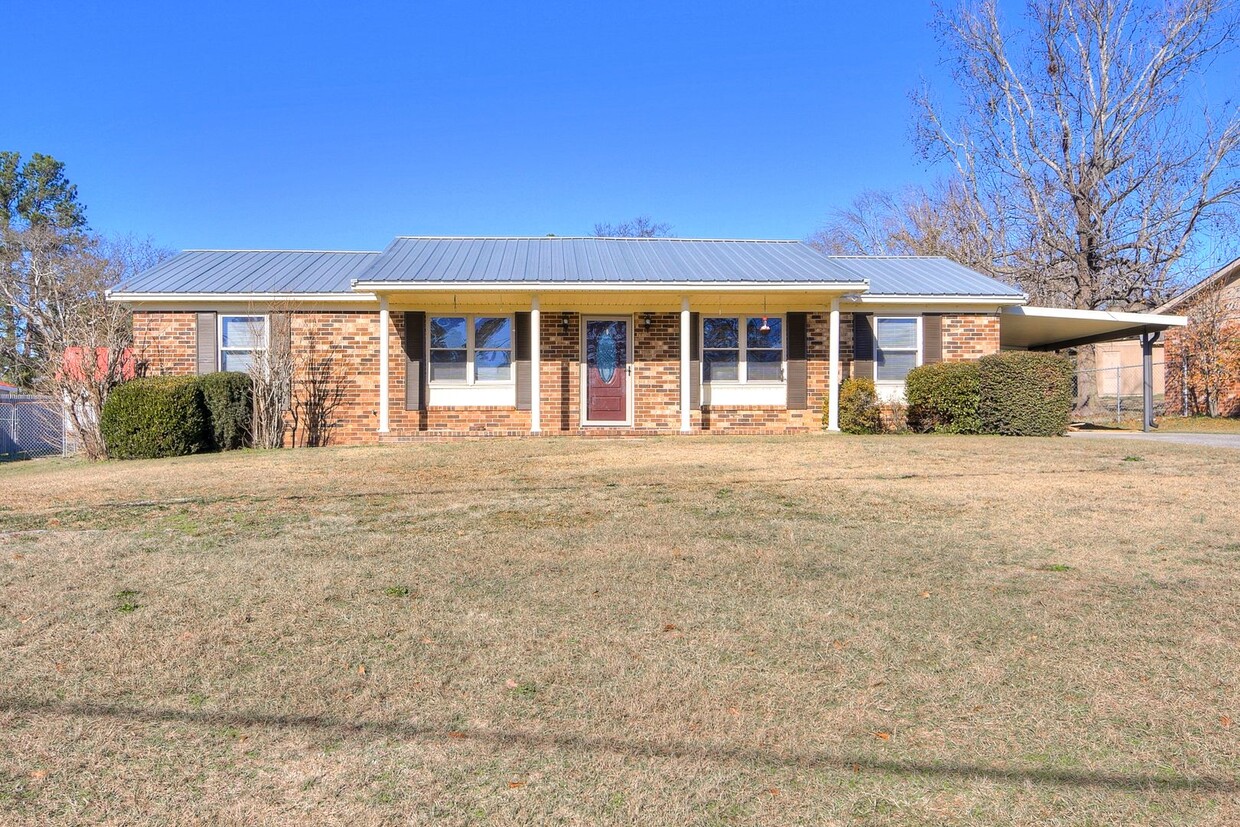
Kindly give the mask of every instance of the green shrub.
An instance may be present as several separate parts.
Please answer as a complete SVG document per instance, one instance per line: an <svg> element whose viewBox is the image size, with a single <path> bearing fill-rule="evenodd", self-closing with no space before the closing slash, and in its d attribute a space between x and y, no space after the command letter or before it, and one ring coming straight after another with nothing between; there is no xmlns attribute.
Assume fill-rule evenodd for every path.
<svg viewBox="0 0 1240 827"><path fill-rule="evenodd" d="M182 377L159 377L136 379L122 384L110 393L101 413L100 427L110 456L123 459L176 456L201 452L210 446L207 417L197 376Z"/></svg>
<svg viewBox="0 0 1240 827"><path fill-rule="evenodd" d="M870 379L858 378L850 378L842 383L839 394L839 425L843 432L853 434L873 434L882 432L881 409L874 381Z"/></svg>
<svg viewBox="0 0 1240 827"><path fill-rule="evenodd" d="M244 447L248 444L252 430L253 407L252 380L248 374L239 372L215 372L198 377L208 418L213 447L217 450L232 450Z"/></svg>
<svg viewBox="0 0 1240 827"><path fill-rule="evenodd" d="M983 432L1002 435L1041 436L1059 435L1066 431L1073 406L1073 365L1067 358L1047 353L1023 352L1006 352L983 357L978 361L980 397L979 409Z"/></svg>
<svg viewBox="0 0 1240 827"><path fill-rule="evenodd" d="M909 427L918 432L973 434L981 432L980 403L980 370L977 362L940 362L915 368L907 375L905 388Z"/></svg>

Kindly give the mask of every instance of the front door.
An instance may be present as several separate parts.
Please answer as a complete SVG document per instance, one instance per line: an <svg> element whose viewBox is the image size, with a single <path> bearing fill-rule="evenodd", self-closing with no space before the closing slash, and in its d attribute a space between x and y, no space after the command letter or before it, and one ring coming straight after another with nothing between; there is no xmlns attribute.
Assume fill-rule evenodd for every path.
<svg viewBox="0 0 1240 827"><path fill-rule="evenodd" d="M588 318L584 320L586 423L623 424L628 423L629 347L629 318Z"/></svg>

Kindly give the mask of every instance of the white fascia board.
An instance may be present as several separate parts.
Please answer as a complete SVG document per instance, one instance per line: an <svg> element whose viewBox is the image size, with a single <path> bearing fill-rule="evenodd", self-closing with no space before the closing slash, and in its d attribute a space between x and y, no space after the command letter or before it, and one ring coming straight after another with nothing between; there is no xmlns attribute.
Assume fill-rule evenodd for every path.
<svg viewBox="0 0 1240 827"><path fill-rule="evenodd" d="M126 304L173 304L196 305L207 303L227 303L234 304L287 302L301 304L339 304L378 303L378 297L372 293L353 292L349 293L315 293L303 294L267 293L108 293L107 301Z"/></svg>
<svg viewBox="0 0 1240 827"><path fill-rule="evenodd" d="M738 282L628 282L624 283L580 282L375 282L357 281L353 283L353 290L376 293L419 292L464 292L505 290L543 293L554 292L619 292L642 291L695 292L753 292L757 293L814 291L847 293L867 291L869 284L856 282L754 282L750 283Z"/></svg>
<svg viewBox="0 0 1240 827"><path fill-rule="evenodd" d="M1036 318L1107 322L1114 322L1129 325L1144 325L1156 328L1179 327L1188 326L1188 317L1148 313L1074 309L1028 306L1004 308L1005 314Z"/></svg>
<svg viewBox="0 0 1240 827"><path fill-rule="evenodd" d="M876 304L959 305L977 304L992 306L1014 306L1023 305L1027 300L1024 296L1001 295L990 296L970 295L864 294L845 304L862 305Z"/></svg>

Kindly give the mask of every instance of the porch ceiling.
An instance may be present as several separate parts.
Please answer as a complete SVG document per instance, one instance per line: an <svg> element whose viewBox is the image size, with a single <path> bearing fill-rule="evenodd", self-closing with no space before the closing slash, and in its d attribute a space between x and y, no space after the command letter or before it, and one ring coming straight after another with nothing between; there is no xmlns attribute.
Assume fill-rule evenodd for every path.
<svg viewBox="0 0 1240 827"><path fill-rule="evenodd" d="M1125 312L1098 311L1021 306L1004 308L1001 313L1000 336L1001 346L1008 348L1039 350L1056 350L1102 342L1132 338L1143 333L1157 332L1187 325L1186 317Z"/></svg>

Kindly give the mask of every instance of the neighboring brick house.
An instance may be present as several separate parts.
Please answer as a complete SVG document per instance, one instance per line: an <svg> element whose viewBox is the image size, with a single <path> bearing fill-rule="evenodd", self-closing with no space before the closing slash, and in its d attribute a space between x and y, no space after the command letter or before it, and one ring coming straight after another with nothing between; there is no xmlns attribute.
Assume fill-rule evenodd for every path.
<svg viewBox="0 0 1240 827"><path fill-rule="evenodd" d="M775 433L821 429L824 404L850 375L873 378L885 398L899 398L907 371L922 363L980 358L1005 346L1032 347L1097 328L1102 322L1079 311L1051 311L1053 326L1026 307L1020 291L942 258L827 257L795 241L568 238L400 238L378 252L187 251L138 276L111 294L134 310L135 350L149 373L185 374L246 369L276 342L288 342L297 365L330 361L341 393L332 441L357 443L450 435L732 433ZM1005 314L1015 311L1012 342L1005 341ZM1115 316L1107 316L1105 331L1115 330Z"/></svg>
<svg viewBox="0 0 1240 827"><path fill-rule="evenodd" d="M1167 331L1164 344L1165 404L1167 412L1188 415L1215 413L1221 416L1240 417L1240 259L1236 259L1154 311L1160 314L1174 313L1188 318L1188 327ZM1213 371L1214 377L1207 379L1206 370Z"/></svg>

